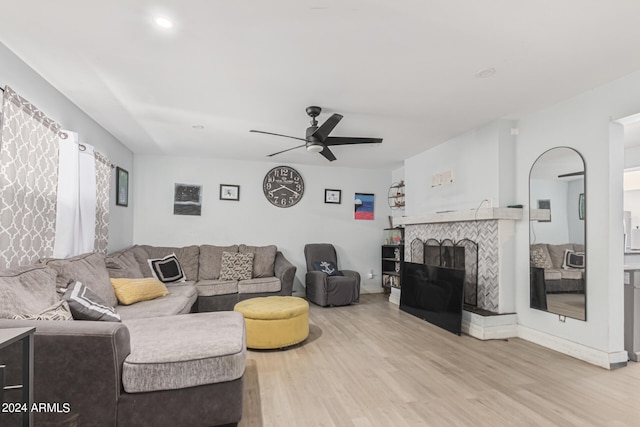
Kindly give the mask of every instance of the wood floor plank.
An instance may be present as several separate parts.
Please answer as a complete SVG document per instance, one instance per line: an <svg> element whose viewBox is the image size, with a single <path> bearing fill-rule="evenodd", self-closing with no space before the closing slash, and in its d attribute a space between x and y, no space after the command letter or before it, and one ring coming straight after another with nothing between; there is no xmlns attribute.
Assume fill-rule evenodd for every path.
<svg viewBox="0 0 640 427"><path fill-rule="evenodd" d="M520 339L481 341L465 335L457 336L401 311L381 294L365 294L358 305L326 308L310 305L310 337L303 343L282 351L249 351L245 383L243 417L239 427L273 427L325 426L329 427L448 426L616 426L640 426L640 364L632 363L626 368L608 371Z"/></svg>

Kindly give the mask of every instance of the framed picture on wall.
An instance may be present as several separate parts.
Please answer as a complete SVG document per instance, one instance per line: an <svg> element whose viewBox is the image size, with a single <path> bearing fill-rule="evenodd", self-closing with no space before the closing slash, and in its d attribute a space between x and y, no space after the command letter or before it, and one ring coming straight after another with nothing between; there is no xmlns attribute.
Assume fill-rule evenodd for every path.
<svg viewBox="0 0 640 427"><path fill-rule="evenodd" d="M341 204L341 190L329 189L325 189L325 194L324 201L325 203L334 204Z"/></svg>
<svg viewBox="0 0 640 427"><path fill-rule="evenodd" d="M116 167L116 205L121 206L128 207L128 171L125 170L119 167Z"/></svg>
<svg viewBox="0 0 640 427"><path fill-rule="evenodd" d="M540 222L551 222L550 199L538 199L537 201L537 205L538 209L543 210L549 210L549 219L539 220L537 221Z"/></svg>
<svg viewBox="0 0 640 427"><path fill-rule="evenodd" d="M239 201L239 196L240 186L236 185L220 184L220 200L224 200Z"/></svg>
<svg viewBox="0 0 640 427"><path fill-rule="evenodd" d="M190 184L174 183L174 215L189 215L200 216L202 207L202 185L192 185Z"/></svg>

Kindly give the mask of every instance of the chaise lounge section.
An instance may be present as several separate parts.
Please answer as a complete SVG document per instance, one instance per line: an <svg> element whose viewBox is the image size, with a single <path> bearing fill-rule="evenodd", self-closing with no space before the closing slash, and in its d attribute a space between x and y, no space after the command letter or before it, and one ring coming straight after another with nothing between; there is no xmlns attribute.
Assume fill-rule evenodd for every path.
<svg viewBox="0 0 640 427"><path fill-rule="evenodd" d="M235 425L242 417L243 376L246 362L246 331L242 314L233 312L190 313L197 298L197 290L193 284L185 283L166 286L169 294L158 298L129 305L118 305L110 280L104 255L87 254L65 260L47 260L41 264L0 272L0 328L36 327L34 342L34 402L68 404L68 411L34 413L35 425L139 426L143 425L164 426L188 425L193 426ZM65 286L71 281L81 282L102 300L103 306L114 305L123 321L71 320L19 320L10 318L16 315L41 315L53 307L66 306L56 291L56 287ZM0 353L0 362L7 365L6 374L7 383L20 383L22 372L20 346L11 346ZM0 426L19 422L19 414L4 414L0 415ZM20 401L19 391L5 392L5 401Z"/></svg>

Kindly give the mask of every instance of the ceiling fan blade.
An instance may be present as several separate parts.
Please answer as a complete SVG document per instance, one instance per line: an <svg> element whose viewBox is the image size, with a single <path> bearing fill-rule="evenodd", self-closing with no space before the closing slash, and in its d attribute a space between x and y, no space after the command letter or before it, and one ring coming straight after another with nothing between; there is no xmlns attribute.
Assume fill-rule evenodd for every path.
<svg viewBox="0 0 640 427"><path fill-rule="evenodd" d="M319 152L321 153L320 154L324 156L327 160L332 161L336 160L336 158L335 156L329 148L325 146L323 150Z"/></svg>
<svg viewBox="0 0 640 427"><path fill-rule="evenodd" d="M296 149L301 148L306 146L306 144L304 144L291 148L287 149L274 153L267 155L267 157L271 157L282 153Z"/></svg>
<svg viewBox="0 0 640 427"><path fill-rule="evenodd" d="M306 140L302 138L291 136L274 133L257 130L250 130L251 131L249 132L266 134L270 135L284 137L299 140L307 142L306 141Z"/></svg>
<svg viewBox="0 0 640 427"><path fill-rule="evenodd" d="M321 142L325 141L330 133L340 121L344 117L339 114L334 114L326 120L311 136L318 138Z"/></svg>
<svg viewBox="0 0 640 427"><path fill-rule="evenodd" d="M352 144L363 144L376 143L380 143L384 140L381 138L370 138L348 137L329 137L324 143L325 146L345 145Z"/></svg>

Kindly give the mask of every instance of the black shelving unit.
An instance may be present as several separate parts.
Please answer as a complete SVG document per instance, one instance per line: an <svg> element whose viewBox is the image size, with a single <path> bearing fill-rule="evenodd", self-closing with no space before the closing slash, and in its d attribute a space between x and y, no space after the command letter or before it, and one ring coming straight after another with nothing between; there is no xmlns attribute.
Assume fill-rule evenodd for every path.
<svg viewBox="0 0 640 427"><path fill-rule="evenodd" d="M385 293L389 293L391 288L401 288L401 276L404 257L404 229L400 228L385 229L385 243L381 247L381 261L382 283L382 287L385 288Z"/></svg>

